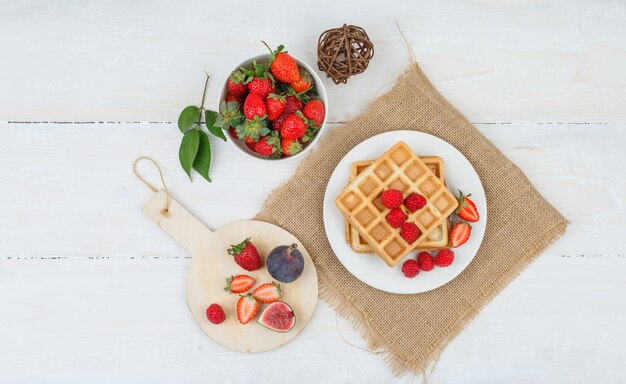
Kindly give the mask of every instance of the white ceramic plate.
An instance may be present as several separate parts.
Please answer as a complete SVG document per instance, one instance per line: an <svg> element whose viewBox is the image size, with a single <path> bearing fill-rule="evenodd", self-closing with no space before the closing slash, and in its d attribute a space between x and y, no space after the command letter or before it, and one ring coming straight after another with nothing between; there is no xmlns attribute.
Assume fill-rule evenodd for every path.
<svg viewBox="0 0 626 384"><path fill-rule="evenodd" d="M332 249L346 269L363 282L375 288L392 293L411 294L429 291L444 285L456 277L469 265L479 248L484 235L487 217L486 199L483 187L478 175L470 163L458 150L448 143L434 136L425 133L413 131L393 131L374 136L355 146L339 163L330 178L324 198L324 223L327 236ZM402 262L394 267L387 266L385 262L373 253L355 253L347 243L345 235L345 221L335 203L335 199L347 184L352 162L376 159L398 141L403 141L419 156L440 156L444 162L444 176L449 189L456 197L460 188L465 193L471 193L471 199L476 204L481 219L476 223L472 223L472 233L469 241L454 250L455 258L453 264L445 268L436 267L430 272L421 271L414 279L405 278L401 271ZM414 258L417 252L411 252L406 258Z"/></svg>

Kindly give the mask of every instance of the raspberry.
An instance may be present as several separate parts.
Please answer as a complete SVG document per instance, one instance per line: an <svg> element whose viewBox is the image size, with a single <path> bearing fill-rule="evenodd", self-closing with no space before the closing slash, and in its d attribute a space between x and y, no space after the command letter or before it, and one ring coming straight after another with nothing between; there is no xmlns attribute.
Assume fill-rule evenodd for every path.
<svg viewBox="0 0 626 384"><path fill-rule="evenodd" d="M449 249L441 249L443 250L439 250L435 256L434 261L437 266L442 267L446 267L450 265L451 265L454 260L454 252Z"/></svg>
<svg viewBox="0 0 626 384"><path fill-rule="evenodd" d="M401 225L400 236L408 243L412 243L417 240L417 239L421 233L419 229L414 223L407 222Z"/></svg>
<svg viewBox="0 0 626 384"><path fill-rule="evenodd" d="M416 193L412 193L405 199L404 203L406 207L409 211L414 212L418 210L423 208L426 204L426 199L421 195Z"/></svg>
<svg viewBox="0 0 626 384"><path fill-rule="evenodd" d="M207 318L210 322L214 324L218 324L222 323L225 319L225 314L222 308L219 304L212 304L207 308L206 313Z"/></svg>
<svg viewBox="0 0 626 384"><path fill-rule="evenodd" d="M418 274L420 270L418 263L414 260L412 259L408 259L403 263L402 267L402 271L404 275L408 278L413 278L418 275Z"/></svg>
<svg viewBox="0 0 626 384"><path fill-rule="evenodd" d="M381 201L383 205L387 208L391 209L401 207L403 200L403 196L401 191L394 189L384 190L381 196Z"/></svg>
<svg viewBox="0 0 626 384"><path fill-rule="evenodd" d="M386 219L389 224L394 228L397 228L401 227L403 223L407 220L407 216L406 215L402 210L398 208L394 208L386 215Z"/></svg>
<svg viewBox="0 0 626 384"><path fill-rule="evenodd" d="M420 252L417 257L417 261L421 270L427 271L431 271L434 267L435 263L433 258L430 254L429 252L423 251L425 252Z"/></svg>

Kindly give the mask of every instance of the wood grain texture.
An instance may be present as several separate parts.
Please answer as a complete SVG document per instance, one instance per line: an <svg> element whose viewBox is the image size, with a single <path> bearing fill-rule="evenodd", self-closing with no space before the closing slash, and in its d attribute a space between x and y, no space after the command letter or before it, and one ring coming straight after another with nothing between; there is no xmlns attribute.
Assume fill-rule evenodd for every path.
<svg viewBox="0 0 626 384"><path fill-rule="evenodd" d="M188 306L196 322L209 337L224 347L241 352L264 352L280 347L295 338L310 320L318 300L318 286L316 270L308 253L302 244L293 235L279 227L265 222L249 220L235 222L213 231L204 226L201 222L162 189L144 205L143 212L188 252L192 257L185 285L185 295ZM304 271L296 281L288 284L279 282L281 289L281 300L289 304L296 316L296 323L290 331L282 333L274 332L253 321L244 325L237 321L236 303L240 296L223 291L228 277L243 274L250 276L256 280L255 287L275 280L266 270L268 254L277 246L296 244L304 259ZM261 255L264 267L259 270L248 272L239 267L226 252L232 244L237 244L247 238L251 239ZM210 323L206 317L206 310L213 302L221 305L226 315L226 320L218 326ZM265 307L262 303L258 312L262 312ZM168 211L163 213L165 206Z"/></svg>
<svg viewBox="0 0 626 384"><path fill-rule="evenodd" d="M292 54L315 66L316 43L320 32L347 22L364 27L375 45L375 55L366 72L351 79L346 87L324 78L333 112L338 117L358 113L381 88L393 81L408 64L408 52L393 22L398 20L412 43L420 63L441 92L473 122L568 121L624 121L626 112L626 3L620 0L594 1L581 0L541 2L531 0L501 1L400 1L390 4L373 0L354 2L321 1L301 3L284 3L279 7L260 7L252 0L225 2L152 0L137 2L5 1L0 17L0 120L127 121L174 121L184 105L199 104L205 69L214 75L206 105L216 105L221 84L233 66L245 59L266 51L260 40L276 45L283 42ZM307 15L304 22L293 15Z"/></svg>

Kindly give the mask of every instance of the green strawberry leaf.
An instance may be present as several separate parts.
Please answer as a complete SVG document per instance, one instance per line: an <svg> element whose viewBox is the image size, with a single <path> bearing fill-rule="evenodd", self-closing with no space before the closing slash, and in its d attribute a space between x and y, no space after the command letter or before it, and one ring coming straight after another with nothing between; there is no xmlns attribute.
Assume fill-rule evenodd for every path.
<svg viewBox="0 0 626 384"><path fill-rule="evenodd" d="M196 156L193 162L193 168L210 183L211 181L209 174L211 159L211 150L209 138L207 134L203 131L199 131L199 143Z"/></svg>
<svg viewBox="0 0 626 384"><path fill-rule="evenodd" d="M223 131L220 127L215 124L216 123L217 113L209 110L205 110L205 123L207 128L210 133L217 137L223 139L221 140L226 141L227 139Z"/></svg>
<svg viewBox="0 0 626 384"><path fill-rule="evenodd" d="M191 179L190 175L193 162L196 157L198 151L200 136L200 131L194 129L186 133L183 137L179 150L179 158L181 165L187 174Z"/></svg>
<svg viewBox="0 0 626 384"><path fill-rule="evenodd" d="M189 106L184 108L180 115L178 119L178 126L180 131L184 133L194 126L198 121L200 114L198 107L194 106Z"/></svg>

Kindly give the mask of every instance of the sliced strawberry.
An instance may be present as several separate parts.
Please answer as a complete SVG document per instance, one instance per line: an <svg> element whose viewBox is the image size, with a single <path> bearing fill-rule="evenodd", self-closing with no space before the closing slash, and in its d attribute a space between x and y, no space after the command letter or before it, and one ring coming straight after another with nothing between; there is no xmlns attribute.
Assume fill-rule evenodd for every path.
<svg viewBox="0 0 626 384"><path fill-rule="evenodd" d="M248 291L255 283L255 279L249 276L245 275L239 275L235 276L232 276L226 279L227 285L223 290L238 294Z"/></svg>
<svg viewBox="0 0 626 384"><path fill-rule="evenodd" d="M473 201L469 199L470 193L466 197L459 189L459 196L458 200L459 204L455 212L460 218L466 221L471 222L477 222L479 219L479 214L475 205Z"/></svg>
<svg viewBox="0 0 626 384"><path fill-rule="evenodd" d="M252 293L252 295L257 301L265 303L270 303L275 302L279 300L281 296L281 292L280 285L274 282L268 283L261 285L255 289Z"/></svg>
<svg viewBox="0 0 626 384"><path fill-rule="evenodd" d="M241 296L237 303L236 311L238 320L242 324L246 324L251 321L255 317L258 312L260 306L259 302L254 299L251 294L247 294L249 295Z"/></svg>
<svg viewBox="0 0 626 384"><path fill-rule="evenodd" d="M471 227L468 223L464 222L460 222L455 224L451 231L450 235L451 241L451 247L455 248L465 243L469 238L471 234Z"/></svg>

